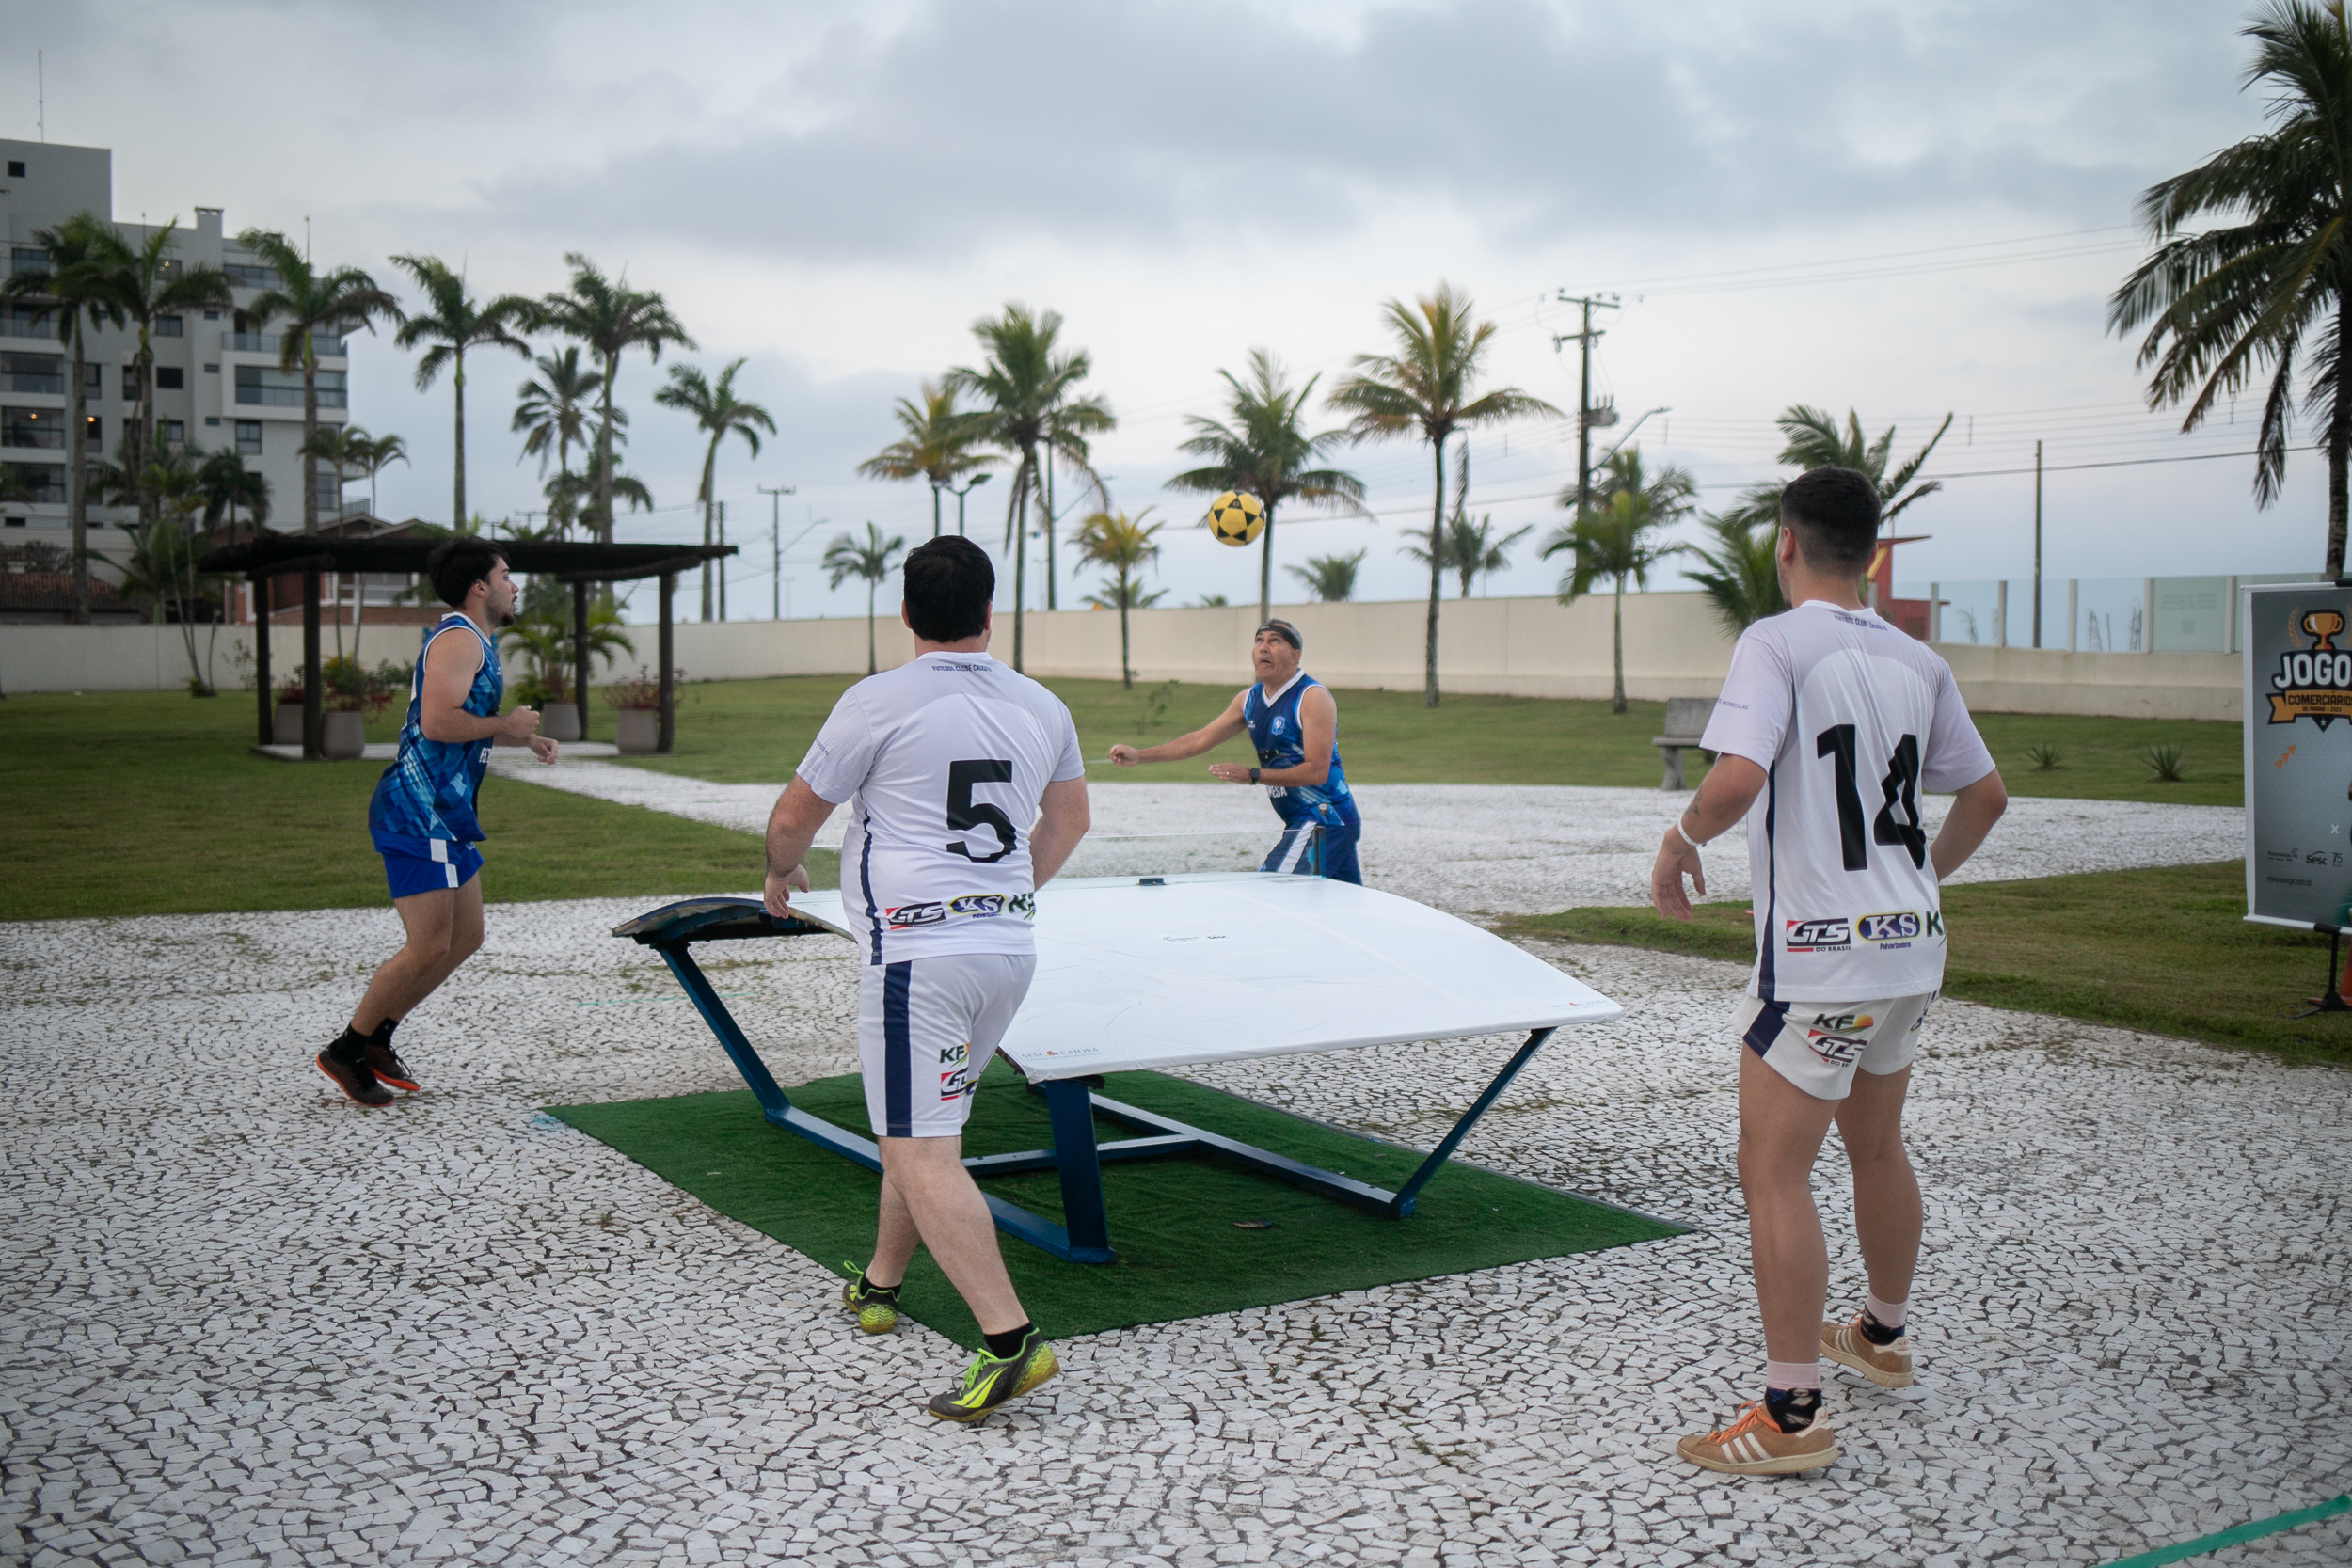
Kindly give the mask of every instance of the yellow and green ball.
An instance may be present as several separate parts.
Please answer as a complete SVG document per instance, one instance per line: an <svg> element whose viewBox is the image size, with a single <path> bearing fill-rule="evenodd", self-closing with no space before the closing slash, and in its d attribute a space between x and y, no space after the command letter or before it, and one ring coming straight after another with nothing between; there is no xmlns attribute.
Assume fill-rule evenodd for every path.
<svg viewBox="0 0 2352 1568"><path fill-rule="evenodd" d="M1245 492L1230 491L1218 494L1208 506L1207 523L1213 537L1222 544L1238 547L1252 544L1263 531L1265 520L1264 507L1258 497Z"/></svg>

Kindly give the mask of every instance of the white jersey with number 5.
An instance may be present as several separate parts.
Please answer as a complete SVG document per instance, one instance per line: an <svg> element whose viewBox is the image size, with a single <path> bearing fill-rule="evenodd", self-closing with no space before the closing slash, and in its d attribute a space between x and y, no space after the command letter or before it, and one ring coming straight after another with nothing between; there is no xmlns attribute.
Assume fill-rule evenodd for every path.
<svg viewBox="0 0 2352 1568"><path fill-rule="evenodd" d="M1920 794L1958 790L1994 770L1944 659L1868 610L1848 610L1816 600L1751 626L1739 639L1721 696L1702 738L1703 749L1744 757L1768 770L1768 781L1746 817L1758 956L1748 991L1767 1001L1841 1001L1920 994L1941 988L1946 949L1937 879L1928 858Z"/></svg>
<svg viewBox="0 0 2352 1568"><path fill-rule="evenodd" d="M871 966L947 954L1026 954L1034 952L1034 892L1029 838L1046 784L1085 776L1075 728L1065 705L1041 685L979 653L932 652L895 670L866 678L843 693L796 772L819 798L850 803L839 866L844 907Z"/></svg>

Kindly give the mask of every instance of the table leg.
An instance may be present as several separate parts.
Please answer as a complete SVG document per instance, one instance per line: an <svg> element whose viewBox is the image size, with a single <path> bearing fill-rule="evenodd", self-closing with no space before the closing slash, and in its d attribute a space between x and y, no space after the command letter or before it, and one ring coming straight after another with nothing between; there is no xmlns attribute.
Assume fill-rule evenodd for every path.
<svg viewBox="0 0 2352 1568"><path fill-rule="evenodd" d="M1056 1079L1041 1085L1047 1103L1057 1165L1062 1193L1068 1244L1073 1255L1083 1250L1101 1250L1107 1258L1109 1243L1094 1124L1091 1091L1084 1083Z"/></svg>
<svg viewBox="0 0 2352 1568"><path fill-rule="evenodd" d="M1413 1212L1417 1194L1438 1172L1486 1112L1553 1032L1552 1028L1536 1029L1412 1176L1397 1192L1390 1209L1394 1217L1402 1218Z"/></svg>

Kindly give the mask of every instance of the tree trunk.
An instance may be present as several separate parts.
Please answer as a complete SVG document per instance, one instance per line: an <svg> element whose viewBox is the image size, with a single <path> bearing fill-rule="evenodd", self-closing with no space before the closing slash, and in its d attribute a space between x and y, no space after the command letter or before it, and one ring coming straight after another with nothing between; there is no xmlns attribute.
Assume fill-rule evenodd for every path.
<svg viewBox="0 0 2352 1568"><path fill-rule="evenodd" d="M932 538L936 539L942 535L942 517L941 486L935 483L931 486L933 494L934 509L934 522Z"/></svg>
<svg viewBox="0 0 2352 1568"><path fill-rule="evenodd" d="M872 677L878 671L874 623L877 579L868 578L869 586L868 604L868 636L869 651L867 674Z"/></svg>
<svg viewBox="0 0 2352 1568"><path fill-rule="evenodd" d="M1041 493L1043 532L1045 536L1048 611L1057 610L1056 557L1056 520L1053 505L1051 467L1053 459L1052 442L1049 437L1046 446Z"/></svg>
<svg viewBox="0 0 2352 1568"><path fill-rule="evenodd" d="M1119 582L1121 643L1121 661L1122 684L1125 689L1132 689L1134 673L1131 667L1129 611L1133 594L1126 574L1122 570Z"/></svg>
<svg viewBox="0 0 2352 1568"><path fill-rule="evenodd" d="M1624 682L1622 641L1622 602L1624 592L1624 576L1618 575L1613 598L1613 675L1612 714L1622 715L1628 711Z"/></svg>
<svg viewBox="0 0 2352 1568"><path fill-rule="evenodd" d="M141 323L139 349L135 356L135 372L138 383L125 454L128 473L142 529L151 527L156 520L154 501L148 489L146 473L152 419L153 356L147 324Z"/></svg>
<svg viewBox="0 0 2352 1568"><path fill-rule="evenodd" d="M2352 451L2352 361L2345 356L2352 354L2352 295L2347 295L2339 303L2338 349L2334 368L2333 405L2328 431L2328 492L2326 577L2330 582L2344 578L2347 526L2347 462Z"/></svg>
<svg viewBox="0 0 2352 1568"><path fill-rule="evenodd" d="M1033 471L1033 450L1025 449L1022 471L1017 474L1012 503L1017 515L1014 531L1015 554L1013 668L1018 673L1023 673L1025 587L1026 529L1026 504L1028 483Z"/></svg>
<svg viewBox="0 0 2352 1568"><path fill-rule="evenodd" d="M1260 624L1263 624L1270 616L1271 562L1271 546L1274 531L1274 506L1268 502L1264 507L1263 531L1262 545Z"/></svg>
<svg viewBox="0 0 2352 1568"><path fill-rule="evenodd" d="M310 348L308 324L296 324L302 337L302 360L304 397L304 439L302 444L304 523L305 534L315 533L320 517L316 486L317 460L313 448L318 428L318 409L315 381L316 366Z"/></svg>
<svg viewBox="0 0 2352 1568"><path fill-rule="evenodd" d="M612 543L613 524L612 501L612 452L613 384L617 373L617 355L607 357L600 400L600 419L597 436L598 475L594 499L598 514L597 526L601 543Z"/></svg>
<svg viewBox="0 0 2352 1568"><path fill-rule="evenodd" d="M702 497L704 508L703 543L707 548L714 543L714 476L716 443L715 438L707 454L702 479ZM713 562L707 559L701 564L700 580L701 596L700 618L706 624L713 619ZM869 650L869 666L872 661Z"/></svg>
<svg viewBox="0 0 2352 1568"><path fill-rule="evenodd" d="M1440 545L1444 494L1443 434L1432 440L1435 479L1430 552L1431 572L1425 639L1424 708L1439 706L1438 662L1438 636L1444 561Z"/></svg>
<svg viewBox="0 0 2352 1568"><path fill-rule="evenodd" d="M454 404L453 448L453 519L467 516L466 472L465 384L462 344L454 344L453 359Z"/></svg>
<svg viewBox="0 0 2352 1568"><path fill-rule="evenodd" d="M85 408L85 347L78 305L72 322L72 351L68 402L69 454L67 487L71 549L72 553L71 615L73 625L88 625L91 621L87 533L87 418Z"/></svg>

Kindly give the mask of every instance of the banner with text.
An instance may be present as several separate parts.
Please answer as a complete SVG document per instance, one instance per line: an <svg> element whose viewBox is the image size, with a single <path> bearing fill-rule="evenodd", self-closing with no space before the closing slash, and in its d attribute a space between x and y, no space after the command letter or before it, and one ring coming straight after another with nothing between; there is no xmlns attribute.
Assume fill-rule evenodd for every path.
<svg viewBox="0 0 2352 1568"><path fill-rule="evenodd" d="M2352 590L2312 583L2251 586L2245 600L2248 918L2268 922L2331 928L2352 927Z"/></svg>

